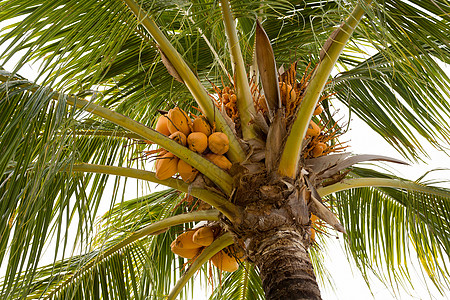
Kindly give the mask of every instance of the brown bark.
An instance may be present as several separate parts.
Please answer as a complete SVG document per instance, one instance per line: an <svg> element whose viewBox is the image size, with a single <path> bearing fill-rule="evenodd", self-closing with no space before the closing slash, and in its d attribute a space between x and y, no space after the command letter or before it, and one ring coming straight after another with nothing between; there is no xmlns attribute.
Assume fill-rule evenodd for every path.
<svg viewBox="0 0 450 300"><path fill-rule="evenodd" d="M238 188L232 199L233 202L242 207L242 222L229 223L224 220L224 225L227 229L235 234L236 244L241 246L245 251L247 260L254 263L259 269L266 300L298 300L303 299L314 300L321 299L320 292L315 276L308 251L310 244L310 217L311 191L314 187L309 188L303 174L296 180L285 177L281 178L275 173L253 172L247 172L235 178Z"/></svg>
<svg viewBox="0 0 450 300"><path fill-rule="evenodd" d="M307 249L309 242L309 235L301 236L295 229L285 229L269 235L258 243L257 249L255 257L255 262L259 269L265 294L267 300L271 300L280 299L280 300L321 299L320 292L314 273Z"/></svg>

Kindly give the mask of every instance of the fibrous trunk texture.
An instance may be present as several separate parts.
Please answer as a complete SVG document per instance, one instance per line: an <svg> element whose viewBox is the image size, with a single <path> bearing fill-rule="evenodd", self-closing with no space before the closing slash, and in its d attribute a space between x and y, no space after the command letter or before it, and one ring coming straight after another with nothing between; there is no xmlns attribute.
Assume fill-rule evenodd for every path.
<svg viewBox="0 0 450 300"><path fill-rule="evenodd" d="M296 230L287 229L281 230L267 237L259 243L255 262L259 269L265 294L267 300L271 300L280 299L280 300L321 299L320 292L314 273L307 249L308 242L305 241L305 237L301 236Z"/></svg>
<svg viewBox="0 0 450 300"><path fill-rule="evenodd" d="M265 295L267 300L312 299L321 299L320 292L309 256L308 250L311 244L311 224L310 217L311 191L304 173L296 179L281 177L275 172L268 173L259 171L254 172L250 169L235 177L237 189L231 201L242 207L241 222L232 223L223 220L228 230L234 233L238 245L242 245L245 250L247 260L254 263L259 268Z"/></svg>

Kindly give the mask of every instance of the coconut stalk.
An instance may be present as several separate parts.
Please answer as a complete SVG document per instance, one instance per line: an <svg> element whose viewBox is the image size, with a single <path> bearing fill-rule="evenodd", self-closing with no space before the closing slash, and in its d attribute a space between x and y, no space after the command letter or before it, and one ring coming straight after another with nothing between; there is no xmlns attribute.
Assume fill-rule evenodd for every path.
<svg viewBox="0 0 450 300"><path fill-rule="evenodd" d="M320 62L309 83L294 122L291 128L290 133L286 141L280 160L278 171L281 175L295 178L298 170L298 162L301 154L302 144L312 116L320 96L335 64L346 44L365 12L363 6L358 4L354 9L350 16L334 31L325 43L320 54ZM366 4L368 5L373 1L365 0Z"/></svg>
<svg viewBox="0 0 450 300"><path fill-rule="evenodd" d="M226 247L234 243L234 240L231 234L228 232L218 238L209 246L205 248L199 256L195 258L194 262L191 264L187 270L177 282L173 289L171 291L167 299L168 300L174 300L188 281L202 266L205 263L217 253Z"/></svg>
<svg viewBox="0 0 450 300"><path fill-rule="evenodd" d="M77 275L81 274L95 265L100 260L104 259L126 247L138 240L149 235L158 234L173 226L191 222L210 221L219 221L219 212L216 210L204 210L202 211L197 211L173 216L149 225L131 234L120 242L103 251L95 256L76 272L72 274L47 295L43 299L53 299L53 296L61 289L65 286L69 285L76 279Z"/></svg>
<svg viewBox="0 0 450 300"><path fill-rule="evenodd" d="M130 132L119 132L112 130L94 130L90 129L92 130L76 130L72 131L73 134L81 136L94 136L113 137L124 138L137 139L141 139L142 137L134 133Z"/></svg>
<svg viewBox="0 0 450 300"><path fill-rule="evenodd" d="M125 3L134 14L138 20L155 40L163 54L174 68L185 84L211 124L215 124L216 128L220 131L225 133L229 137L230 143L230 148L228 156L232 162L242 162L246 157L244 152L231 128L227 124L224 118L212 101L208 93L181 56L166 37L146 11L139 6L134 0L124 0Z"/></svg>
<svg viewBox="0 0 450 300"><path fill-rule="evenodd" d="M238 207L229 201L224 197L205 188L191 186L183 181L178 179L172 178L161 180L156 177L154 172L130 168L111 166L82 163L83 164L76 164L66 169L66 171L73 172L85 172L105 174L134 178L148 181L170 187L189 194L211 205L221 212L229 219L233 221L237 221L240 215Z"/></svg>
<svg viewBox="0 0 450 300"><path fill-rule="evenodd" d="M197 29L203 39L208 46L214 56L215 59L221 68L228 78L232 79L225 66L225 65L219 56L217 52L214 48L209 40L203 32L203 30L199 27L197 27ZM193 25L197 25L196 24L194 20L190 15L188 18L192 23ZM233 80L232 83L234 84Z"/></svg>
<svg viewBox="0 0 450 300"><path fill-rule="evenodd" d="M253 124L250 124L252 118L256 113L254 106L249 84L247 78L245 66L237 34L235 22L231 10L229 0L221 0L221 5L222 13L228 44L230 50L232 65L234 70L237 101L237 107L239 114L241 124L242 132L244 139L251 139L257 137Z"/></svg>
<svg viewBox="0 0 450 300"><path fill-rule="evenodd" d="M53 92L52 98L58 101L63 97L66 97L66 103L89 112L105 119L113 123L131 131L148 140L159 145L195 168L210 179L228 195L232 192L232 177L226 172L200 155L177 143L166 136L126 116L86 100ZM29 86L30 91L35 91L40 87L29 82L22 85ZM6 82L12 77L0 75L0 81Z"/></svg>

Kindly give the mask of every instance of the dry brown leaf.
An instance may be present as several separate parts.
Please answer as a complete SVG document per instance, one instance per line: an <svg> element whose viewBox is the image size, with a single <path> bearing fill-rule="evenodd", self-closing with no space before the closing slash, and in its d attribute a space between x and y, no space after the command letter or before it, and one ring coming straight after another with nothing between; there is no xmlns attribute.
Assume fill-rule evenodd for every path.
<svg viewBox="0 0 450 300"><path fill-rule="evenodd" d="M276 110L281 107L281 100L278 82L278 77L273 50L268 37L266 33L259 22L257 22L255 37L256 40L255 45L257 62L264 94L268 105L270 115L273 116Z"/></svg>

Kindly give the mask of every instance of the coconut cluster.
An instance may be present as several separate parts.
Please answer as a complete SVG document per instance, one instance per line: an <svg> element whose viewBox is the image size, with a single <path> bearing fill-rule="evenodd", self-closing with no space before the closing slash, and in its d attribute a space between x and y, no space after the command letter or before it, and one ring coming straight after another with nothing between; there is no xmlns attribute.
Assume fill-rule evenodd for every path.
<svg viewBox="0 0 450 300"><path fill-rule="evenodd" d="M309 125L304 142L303 158L314 158L326 155L332 152L343 150L342 144L337 142L336 138L339 134L339 129L337 124L326 118L323 112L322 102L334 94L326 94L320 98L313 113L313 117ZM311 76L314 70L308 71L310 64L306 69L301 79L297 79L296 63L293 63L288 70L280 69L279 84L281 102L285 112L285 124L288 131L296 116L297 111L302 101ZM262 116L267 116L268 112L267 104L264 95L261 95L255 83L253 83L252 92L253 100L255 108Z"/></svg>
<svg viewBox="0 0 450 300"><path fill-rule="evenodd" d="M226 171L230 169L232 164L225 155L229 149L229 139L223 132L215 132L204 115L196 117L192 120L182 109L175 107L159 117L155 126L155 130L167 136L178 143L201 155ZM217 235L212 227L204 226L194 230L189 230L178 236L171 244L171 248L172 252L182 257L193 260L208 246L213 242ZM160 149L155 163L156 177L161 180L167 179L177 174L187 183L193 182L199 172L193 167L170 152ZM239 265L235 255L231 247L227 247L214 255L210 260L218 269L225 271L232 272L238 269Z"/></svg>
<svg viewBox="0 0 450 300"><path fill-rule="evenodd" d="M167 114L161 115L158 119L156 125L155 130L167 136L178 143L203 156L224 170L229 170L232 164L225 155L229 149L229 140L225 133L219 132L214 132L207 119L203 116L198 116L193 120L181 109L176 107L169 110ZM155 165L156 173L156 177L161 180L167 179L177 174L177 172L185 183L191 183L199 173L196 169L170 152L165 150L161 150L158 155Z"/></svg>
<svg viewBox="0 0 450 300"><path fill-rule="evenodd" d="M171 244L171 249L173 253L185 258L195 260L205 247L209 246L217 236L213 227L204 226L193 230L187 231L178 236ZM224 271L232 272L238 269L239 265L237 258L231 247L227 247L214 255L210 260L212 264L221 270Z"/></svg>
<svg viewBox="0 0 450 300"><path fill-rule="evenodd" d="M334 140L337 134L334 128L327 128L327 124L321 124L321 116L323 109L320 103L331 95L324 95L318 102L313 114L313 118L310 122L305 139L305 145L303 153L304 158L315 158L342 149ZM288 70L284 71L280 71L279 82L279 86L281 101L286 113L286 129L288 129L295 117L296 111L302 100L307 86L313 70L308 73L309 66L307 67L301 80L297 80L296 64L294 62ZM240 129L239 114L237 107L237 99L234 87L224 86L222 89L214 85L212 85L218 96L217 103L217 107L224 113L234 122L236 132L239 133ZM258 85L252 80L250 83L253 100L256 111L261 113L262 116L267 116L268 110L267 103L264 95L260 93Z"/></svg>

